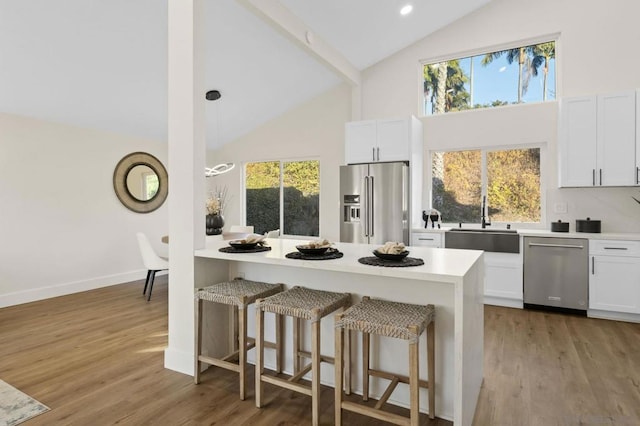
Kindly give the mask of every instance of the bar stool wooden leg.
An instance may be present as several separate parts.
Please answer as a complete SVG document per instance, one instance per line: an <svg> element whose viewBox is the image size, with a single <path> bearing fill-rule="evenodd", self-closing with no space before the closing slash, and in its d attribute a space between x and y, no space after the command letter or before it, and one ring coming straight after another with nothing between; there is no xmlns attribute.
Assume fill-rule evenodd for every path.
<svg viewBox="0 0 640 426"><path fill-rule="evenodd" d="M247 350L247 311L244 307L238 310L238 318L239 348L239 364L240 386L240 399L245 401L246 391L246 378L247 364L246 360Z"/></svg>
<svg viewBox="0 0 640 426"><path fill-rule="evenodd" d="M419 348L419 341L411 341L409 344L409 366L410 374L409 372L410 400L410 422L411 426L419 426ZM418 334L418 328L414 326L411 327L414 334Z"/></svg>
<svg viewBox="0 0 640 426"><path fill-rule="evenodd" d="M283 345L282 341L283 329L283 316L279 314L275 314L275 339L276 361L276 373L279 374L282 372L283 364Z"/></svg>
<svg viewBox="0 0 640 426"><path fill-rule="evenodd" d="M335 415L335 426L342 426L342 408L343 376L344 373L343 368L344 363L343 347L344 335L342 327L337 327L335 331L335 358L334 362L335 370L334 389L335 393L334 397ZM335 319L338 321L342 318L342 313L336 315Z"/></svg>
<svg viewBox="0 0 640 426"><path fill-rule="evenodd" d="M256 347L255 382L255 397L256 407L261 409L262 403L262 393L263 389L261 377L264 367L264 331L263 327L264 317L264 311L261 309L256 309L256 335L255 339ZM258 300L257 304L259 304Z"/></svg>
<svg viewBox="0 0 640 426"><path fill-rule="evenodd" d="M300 319L295 317L293 319L293 374L294 376L298 374L300 370L300 359L299 355L300 347Z"/></svg>
<svg viewBox="0 0 640 426"><path fill-rule="evenodd" d="M346 329L343 334L344 350L344 373L345 391L346 395L350 395L351 391L351 334L350 330Z"/></svg>
<svg viewBox="0 0 640 426"><path fill-rule="evenodd" d="M201 299L195 301L194 311L195 319L195 350L194 377L194 384L200 384L200 379L201 363L199 359L199 355L201 354L202 342L202 309L203 303Z"/></svg>
<svg viewBox="0 0 640 426"><path fill-rule="evenodd" d="M435 416L435 346L435 330L434 323L432 320L427 326L427 345L428 379L428 384L429 418L434 420Z"/></svg>
<svg viewBox="0 0 640 426"><path fill-rule="evenodd" d="M363 401L368 401L369 393L369 375L370 361L369 357L370 353L370 337L368 333L364 332L362 334L363 360Z"/></svg>
<svg viewBox="0 0 640 426"><path fill-rule="evenodd" d="M321 357L320 352L320 320L312 322L312 385L311 383L312 391L312 425L317 426L319 423L319 410L320 388L320 361Z"/></svg>

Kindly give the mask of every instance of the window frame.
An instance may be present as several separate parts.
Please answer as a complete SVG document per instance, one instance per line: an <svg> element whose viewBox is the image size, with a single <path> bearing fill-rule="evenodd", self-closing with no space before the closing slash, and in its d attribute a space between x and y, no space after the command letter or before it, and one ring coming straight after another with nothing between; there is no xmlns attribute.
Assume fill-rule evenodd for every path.
<svg viewBox="0 0 640 426"><path fill-rule="evenodd" d="M540 149L540 222L495 222L489 217L492 223L501 227L510 224L519 229L545 229L547 221L546 206L547 180L547 143L503 145L465 147L446 149L433 149L427 151L428 164L425 177L427 184L427 202L429 209L433 208L433 153L438 152L481 151L481 196L487 196L488 173L486 161L488 152L515 150ZM443 222L443 226L448 227L458 227L460 222ZM462 222L472 226L480 225L480 212L478 212L478 222Z"/></svg>
<svg viewBox="0 0 640 426"><path fill-rule="evenodd" d="M258 159L242 163L243 172L241 177L242 181L241 183L242 205L241 214L242 218L241 223L246 226L246 220L247 214L246 210L247 206L246 192L247 164L270 162L279 162L279 214L280 238L291 239L315 239L319 236L284 234L284 164L294 162L317 161L318 165L319 180L318 183L319 188L318 201L319 206L322 206L322 165L320 157L315 157L285 158ZM322 209L318 208L318 223L319 235L322 235Z"/></svg>
<svg viewBox="0 0 640 426"><path fill-rule="evenodd" d="M424 85L423 70L425 66L430 64L459 59L500 51L549 42L554 42L556 54L555 61L555 99L545 101L548 102L558 101L562 96L561 60L557 58L562 58L561 37L561 32L555 32L547 34L529 38L471 49L460 51L456 53L445 55L440 55L423 58L418 61L418 81L416 85L418 96L418 107L417 111L420 111L419 118L431 117L435 115L426 115L424 107ZM474 108L455 112L460 113L467 113L471 111L493 109L491 108L483 108L473 109ZM521 105L530 105L533 103L523 103L521 104L510 104L502 107L517 107Z"/></svg>

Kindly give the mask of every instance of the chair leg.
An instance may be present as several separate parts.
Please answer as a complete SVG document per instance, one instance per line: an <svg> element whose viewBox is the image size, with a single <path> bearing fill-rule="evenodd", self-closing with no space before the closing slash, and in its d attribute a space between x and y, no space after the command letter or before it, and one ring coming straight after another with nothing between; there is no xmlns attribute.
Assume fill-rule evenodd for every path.
<svg viewBox="0 0 640 426"><path fill-rule="evenodd" d="M143 291L143 296L144 294L145 296L148 285L152 270L148 270L147 275L145 282L145 285Z"/></svg>
<svg viewBox="0 0 640 426"><path fill-rule="evenodd" d="M352 386L351 385L351 332L349 329L345 329L343 338L344 346L344 371L345 391L346 395L350 395Z"/></svg>
<svg viewBox="0 0 640 426"><path fill-rule="evenodd" d="M256 310L256 328L255 335L256 333L255 342L256 346L255 383L255 401L257 409L262 407L262 392L263 390L261 376L263 372L264 364L263 356L264 354L264 311L258 307Z"/></svg>
<svg viewBox="0 0 640 426"><path fill-rule="evenodd" d="M319 418L320 382L320 358L321 360L320 351L320 320L312 322L312 381L311 385L312 409L312 425L315 426L319 425Z"/></svg>
<svg viewBox="0 0 640 426"><path fill-rule="evenodd" d="M409 342L409 370L410 404L410 426L419 426L419 351L419 342Z"/></svg>
<svg viewBox="0 0 640 426"><path fill-rule="evenodd" d="M200 381L201 362L199 360L199 355L201 355L202 341L202 311L203 303L202 299L197 299L194 304L195 326L195 336L194 365L194 383L199 385Z"/></svg>
<svg viewBox="0 0 640 426"><path fill-rule="evenodd" d="M283 330L283 316L279 314L275 314L275 327L276 359L276 373L279 374L282 372L283 366L283 344L282 340Z"/></svg>
<svg viewBox="0 0 640 426"><path fill-rule="evenodd" d="M363 364L362 368L363 390L363 401L368 401L369 393L369 372L370 362L369 358L370 352L370 337L368 333L363 332L362 335Z"/></svg>
<svg viewBox="0 0 640 426"><path fill-rule="evenodd" d="M154 282L155 277L155 273L158 271L153 270L152 272L151 270L150 281L149 292L148 296L147 301L150 301L151 296Z"/></svg>
<svg viewBox="0 0 640 426"><path fill-rule="evenodd" d="M429 385L428 389L429 409L429 419L435 419L435 330L434 323L432 320L427 326L427 343L428 381Z"/></svg>
<svg viewBox="0 0 640 426"><path fill-rule="evenodd" d="M334 421L336 426L342 426L342 406L343 378L344 370L343 372L344 363L343 354L344 332L342 327L335 327L335 364L334 366L335 370L334 397L335 419ZM340 320L343 314L338 314L336 317L336 322Z"/></svg>
<svg viewBox="0 0 640 426"><path fill-rule="evenodd" d="M247 311L245 307L241 307L238 311L238 321L239 343L239 364L240 386L240 399L245 401L246 391L246 376L247 364L246 360L247 350Z"/></svg>
<svg viewBox="0 0 640 426"><path fill-rule="evenodd" d="M300 359L299 355L300 347L300 319L293 316L293 344L292 342L293 350L293 375L296 375L300 370Z"/></svg>

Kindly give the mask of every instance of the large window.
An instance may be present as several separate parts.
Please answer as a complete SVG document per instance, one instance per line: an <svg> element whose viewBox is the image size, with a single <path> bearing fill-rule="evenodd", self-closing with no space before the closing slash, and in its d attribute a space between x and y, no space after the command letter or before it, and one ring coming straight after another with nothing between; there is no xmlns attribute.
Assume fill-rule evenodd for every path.
<svg viewBox="0 0 640 426"><path fill-rule="evenodd" d="M537 102L555 99L555 73L556 53L554 40L543 43L487 53L435 63L425 64L423 69L424 83L424 114L429 115L464 110L530 102Z"/></svg>
<svg viewBox="0 0 640 426"><path fill-rule="evenodd" d="M305 161L279 161L250 163L246 165L245 179L246 197L246 225L254 225L254 231L261 234L267 231L278 229L285 235L312 236L319 236L319 161L313 160Z"/></svg>
<svg viewBox="0 0 640 426"><path fill-rule="evenodd" d="M443 221L450 223L479 223L481 219L481 209L482 197L486 195L489 219L494 222L523 223L537 223L541 221L540 152L540 148L528 149L449 151L432 153L432 206L441 212Z"/></svg>

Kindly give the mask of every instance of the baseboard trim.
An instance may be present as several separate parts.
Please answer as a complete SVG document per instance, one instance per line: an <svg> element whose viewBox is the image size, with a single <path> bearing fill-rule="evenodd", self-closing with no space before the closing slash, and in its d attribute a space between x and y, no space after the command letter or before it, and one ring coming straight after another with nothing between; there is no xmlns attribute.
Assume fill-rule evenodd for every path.
<svg viewBox="0 0 640 426"><path fill-rule="evenodd" d="M587 312L587 316L592 318L621 321L629 322L640 323L640 314L617 312L589 309Z"/></svg>
<svg viewBox="0 0 640 426"><path fill-rule="evenodd" d="M18 305L32 302L66 295L129 282L141 280L146 278L147 270L138 270L128 272L92 278L84 280L44 287L35 288L22 291L4 294L0 295L0 308ZM159 272L157 276L162 275ZM162 274L166 274L165 270Z"/></svg>
<svg viewBox="0 0 640 426"><path fill-rule="evenodd" d="M498 306L509 307L514 308L523 309L523 299L515 299L503 298L499 297L485 296L484 299L484 304Z"/></svg>

